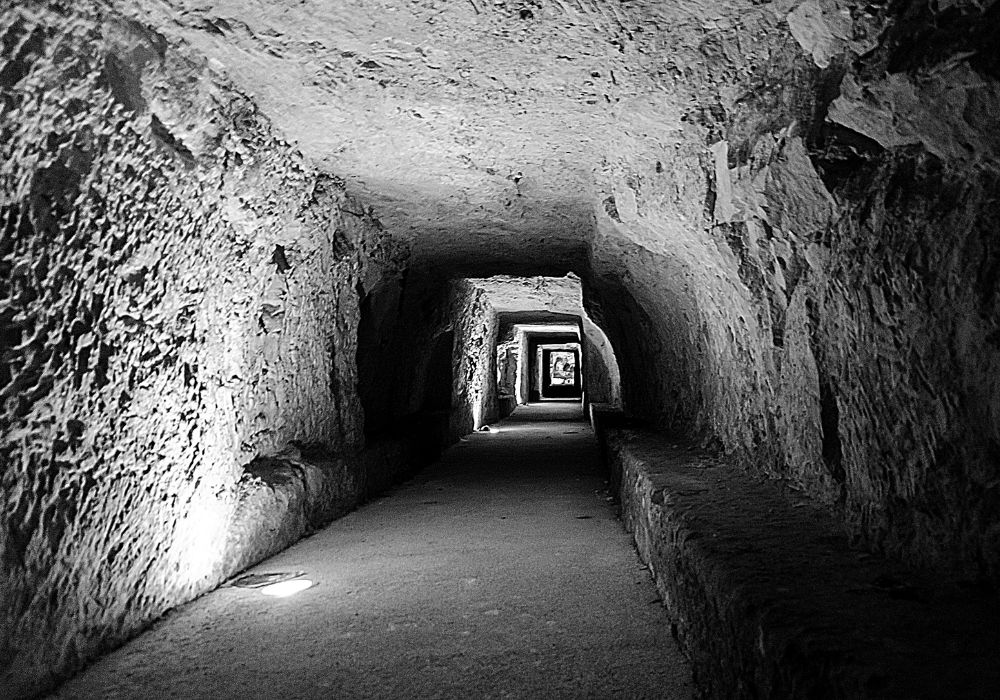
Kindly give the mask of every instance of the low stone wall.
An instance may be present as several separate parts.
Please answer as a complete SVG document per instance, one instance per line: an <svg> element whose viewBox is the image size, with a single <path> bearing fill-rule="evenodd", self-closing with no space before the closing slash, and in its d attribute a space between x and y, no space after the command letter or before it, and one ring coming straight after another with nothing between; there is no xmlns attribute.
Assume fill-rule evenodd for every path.
<svg viewBox="0 0 1000 700"><path fill-rule="evenodd" d="M914 572L874 555L852 548L831 514L796 492L787 491L777 482L751 478L707 453L670 442L661 436L627 427L619 415L593 411L599 439L621 500L621 514L643 560L650 568L681 645L691 658L700 695L711 698L967 698L1000 696L1000 620L996 598L971 586Z"/></svg>

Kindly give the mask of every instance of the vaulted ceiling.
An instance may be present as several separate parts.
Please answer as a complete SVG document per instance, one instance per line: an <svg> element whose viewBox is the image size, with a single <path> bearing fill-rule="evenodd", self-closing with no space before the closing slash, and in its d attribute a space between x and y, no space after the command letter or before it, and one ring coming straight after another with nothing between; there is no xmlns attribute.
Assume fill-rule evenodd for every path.
<svg viewBox="0 0 1000 700"><path fill-rule="evenodd" d="M356 0L284 2L241 0L143 0L136 12L153 13L164 30L211 58L312 161L345 180L350 190L372 206L389 231L412 242L416 261L431 260L447 265L479 260L499 266L531 260L577 267L593 227L595 206L625 187L611 176L616 161L641 160L650 174L663 171L683 138L703 140L702 133L683 134L692 112L698 112L694 92L734 77L710 72L708 63L728 62L729 70L748 72L757 51L749 36L782 22L791 2L757 6L748 1L711 3L587 0ZM737 22L749 26L748 43L737 48L713 42ZM738 83L722 89L733 101L740 96Z"/></svg>

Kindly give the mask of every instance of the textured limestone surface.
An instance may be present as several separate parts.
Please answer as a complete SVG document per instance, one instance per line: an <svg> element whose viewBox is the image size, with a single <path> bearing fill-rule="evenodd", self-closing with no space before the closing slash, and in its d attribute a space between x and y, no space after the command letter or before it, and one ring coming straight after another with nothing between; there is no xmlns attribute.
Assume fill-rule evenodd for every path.
<svg viewBox="0 0 1000 700"><path fill-rule="evenodd" d="M577 274L588 319L605 331L620 370L622 403L651 426L690 436L752 473L783 481L828 509L857 541L904 561L935 568L945 580L1000 581L1000 245L1000 144L1000 2L984 0L894 3L841 0L699 0L679 4L650 0L265 0L24 0L0 14L0 375L2 476L0 664L7 686L27 693L129 634L163 609L205 589L250 555L265 533L298 532L318 482L329 514L363 493L367 469L352 459L366 445L388 456L400 430L452 435L492 416L496 310L461 278Z"/></svg>
<svg viewBox="0 0 1000 700"><path fill-rule="evenodd" d="M363 445L354 373L358 281L392 267L394 251L379 228L331 178L314 170L274 132L252 102L199 57L141 25L112 16L87 3L6 9L2 16L3 159L0 168L0 320L3 362L0 378L0 500L0 687L5 698L31 694L178 603L213 587L227 575L296 540L309 526L350 508L362 494L363 478L351 456Z"/></svg>
<svg viewBox="0 0 1000 700"><path fill-rule="evenodd" d="M837 522L815 503L770 482L742 475L711 454L652 434L609 426L608 414L598 414L598 426L621 500L622 518L634 537L642 560L649 566L683 648L692 660L696 684L704 698L987 698L1000 693L1000 672L994 662L1000 652L1000 607L989 592L963 589L851 547Z"/></svg>
<svg viewBox="0 0 1000 700"><path fill-rule="evenodd" d="M475 287L486 293L490 304L499 313L513 314L521 312L545 312L554 314L583 315L582 286L579 278L572 274L561 277L515 277L504 275L469 280Z"/></svg>
<svg viewBox="0 0 1000 700"><path fill-rule="evenodd" d="M496 365L497 314L482 291L465 279L452 284L452 316L456 319L453 364L453 412L450 426L452 437L456 438L493 421L498 418L497 403Z"/></svg>

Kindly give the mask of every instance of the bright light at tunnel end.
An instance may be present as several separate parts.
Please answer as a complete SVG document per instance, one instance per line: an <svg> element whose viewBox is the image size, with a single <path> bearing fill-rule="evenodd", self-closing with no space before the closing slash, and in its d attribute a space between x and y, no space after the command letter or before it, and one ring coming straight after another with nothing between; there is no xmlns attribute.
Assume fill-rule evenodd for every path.
<svg viewBox="0 0 1000 700"><path fill-rule="evenodd" d="M260 592L266 596L281 598L289 597L295 594L308 589L315 585L313 581L309 579L292 579L294 580L283 581L268 585L261 588Z"/></svg>

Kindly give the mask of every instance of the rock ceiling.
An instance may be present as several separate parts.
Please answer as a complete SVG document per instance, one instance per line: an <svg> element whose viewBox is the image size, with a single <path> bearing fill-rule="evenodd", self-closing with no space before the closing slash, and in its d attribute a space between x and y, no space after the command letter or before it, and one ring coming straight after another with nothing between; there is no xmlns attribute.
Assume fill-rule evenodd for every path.
<svg viewBox="0 0 1000 700"><path fill-rule="evenodd" d="M349 191L363 199L392 234L411 243L414 265L456 275L553 274L584 270L598 212L608 211L640 245L654 251L666 237L702 239L710 182L724 180L725 169L746 161L760 135L780 138L833 121L885 147L921 143L938 155L960 158L998 157L993 115L1000 98L963 60L976 51L945 59L931 51L917 83L903 73L885 75L886 2L854 4L842 0L383 0L120 0L141 23L154 25L176 47L188 46L253 100L264 115L317 167L344 181ZM898 105L912 106L910 121L897 119ZM865 70L858 56L875 57Z"/></svg>
<svg viewBox="0 0 1000 700"><path fill-rule="evenodd" d="M885 146L922 142L935 153L964 155L966 143L991 143L989 109L972 110L972 127L964 122L983 80L964 65L927 67L928 75L945 77L916 85L900 74L878 85L886 66L871 71L860 85L849 58L873 53L885 31L885 2L854 4L837 0L398 0L120 0L140 22L153 25L177 47L188 46L240 89L313 164L346 182L393 234L411 243L415 264L453 274L558 274L583 270L596 215L608 202L642 245L654 250L663 234L642 230L703 218L713 145L729 140L729 168L743 160L759 134L784 134L833 120ZM653 199L674 202L651 222L635 220L654 189ZM898 123L893 104L930 104L913 123ZM991 93L978 101L992 106L1000 97ZM641 180L657 181L640 195Z"/></svg>
<svg viewBox="0 0 1000 700"><path fill-rule="evenodd" d="M795 3L780 2L758 7L748 2L689 2L581 0L285 0L137 0L136 10L153 19L172 40L185 40L229 76L314 163L345 180L350 190L364 198L390 231L413 242L414 256L448 264L471 259L503 265L512 261L543 260L549 263L578 260L592 226L594 207L611 192L604 174L615 161L639 156L652 168L669 158L693 106L692 91L682 86L718 82L725 93L730 75L706 75L705 41L740 22L760 30L781 21ZM743 46L724 49L739 54L738 64L754 61L753 33Z"/></svg>
<svg viewBox="0 0 1000 700"><path fill-rule="evenodd" d="M499 276L483 279L472 279L474 286L485 292L492 307L499 313L514 313L526 310L539 310L557 314L584 315L580 280L572 274L562 278L544 277L521 277Z"/></svg>

